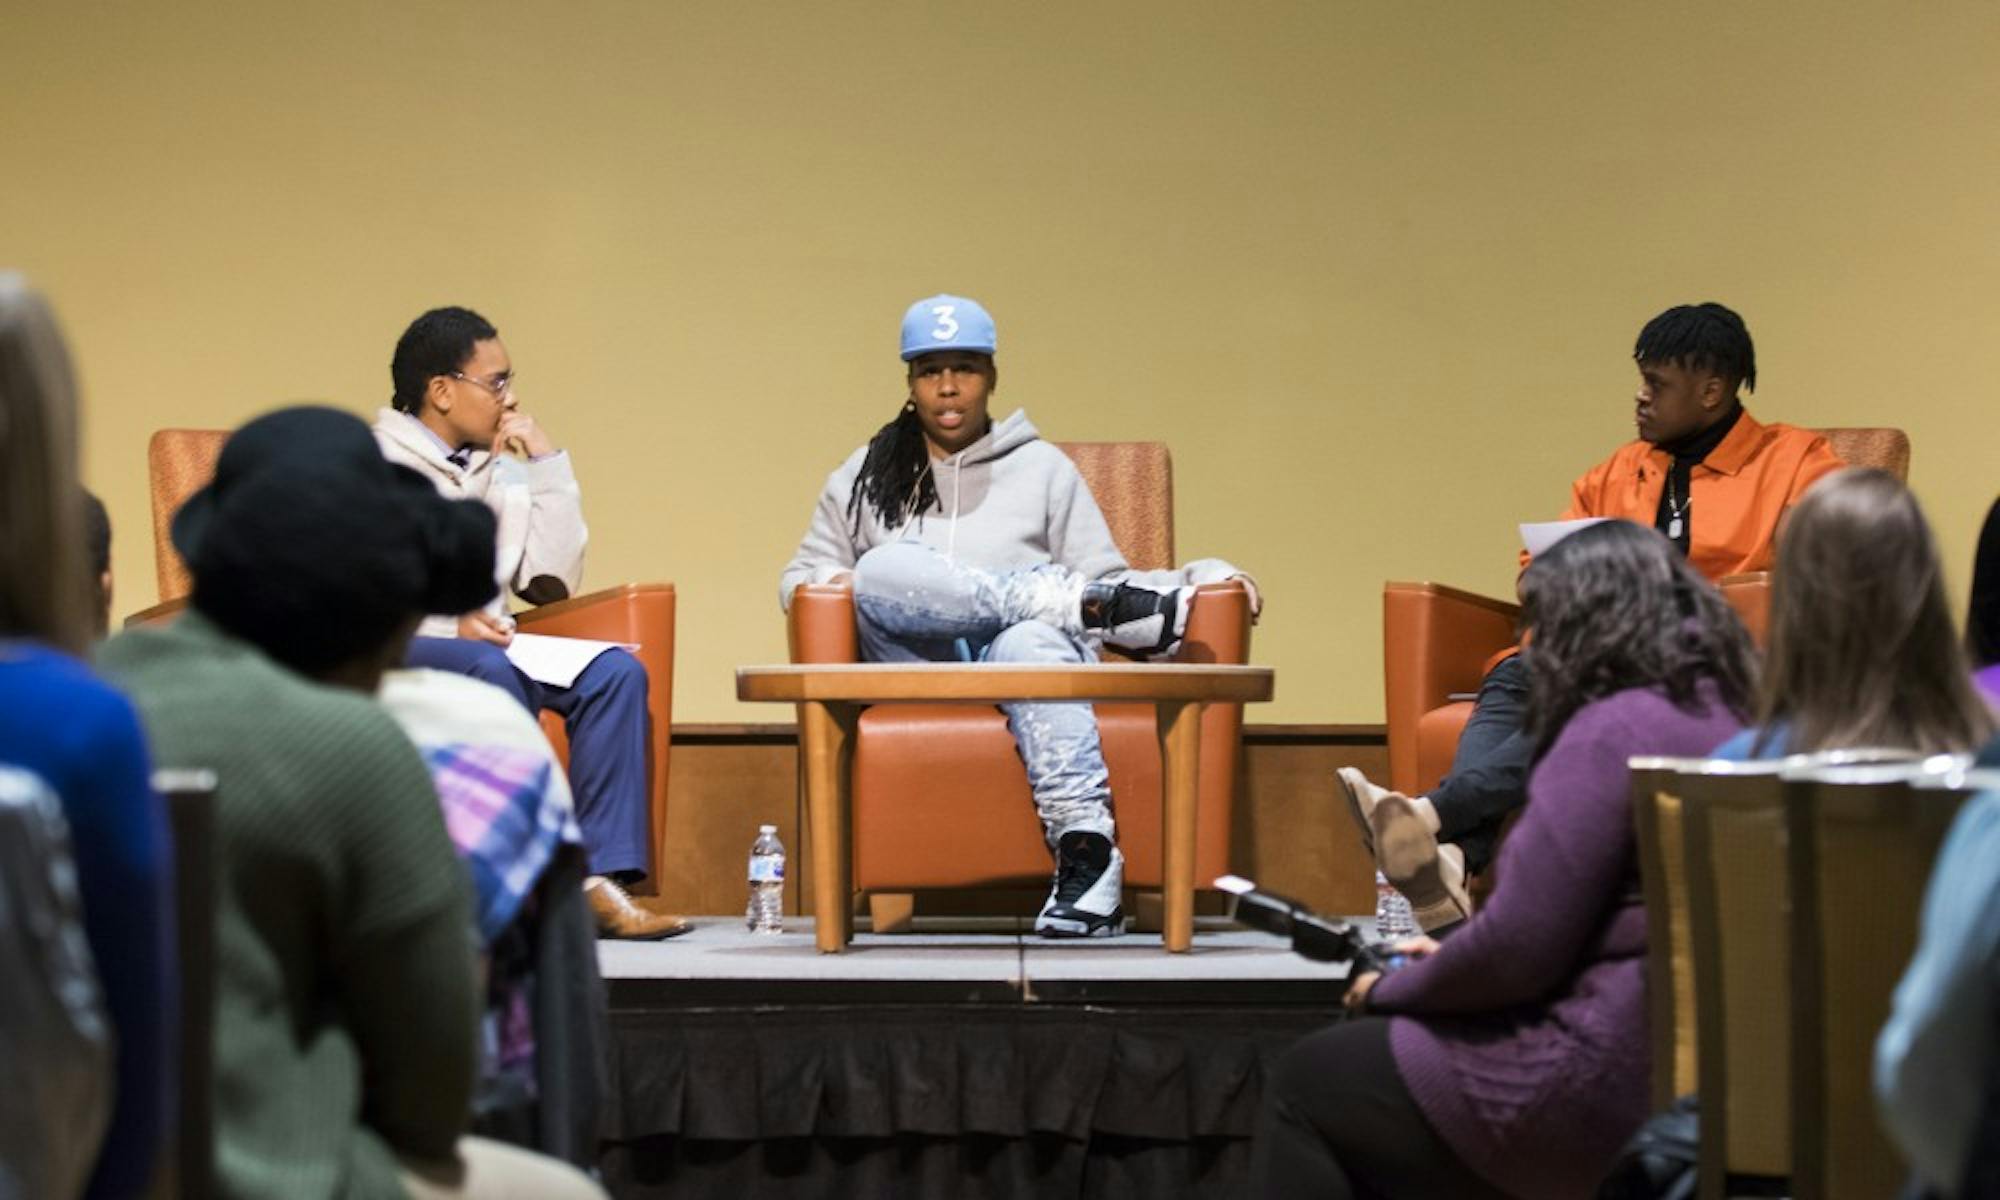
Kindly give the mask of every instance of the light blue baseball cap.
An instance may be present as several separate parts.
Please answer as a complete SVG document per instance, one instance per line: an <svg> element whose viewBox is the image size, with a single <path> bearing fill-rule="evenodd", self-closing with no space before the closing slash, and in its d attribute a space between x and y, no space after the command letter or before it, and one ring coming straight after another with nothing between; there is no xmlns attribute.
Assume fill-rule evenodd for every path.
<svg viewBox="0 0 2000 1200"><path fill-rule="evenodd" d="M997 348L994 320L980 304L973 300L948 294L940 294L914 303L906 312L901 329L901 359L907 362L923 354L944 350L967 350L992 355Z"/></svg>

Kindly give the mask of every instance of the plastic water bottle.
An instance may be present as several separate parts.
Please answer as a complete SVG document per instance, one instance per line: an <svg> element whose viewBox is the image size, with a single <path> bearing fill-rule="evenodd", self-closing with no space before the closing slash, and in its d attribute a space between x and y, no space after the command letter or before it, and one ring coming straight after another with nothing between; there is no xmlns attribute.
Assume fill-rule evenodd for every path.
<svg viewBox="0 0 2000 1200"><path fill-rule="evenodd" d="M773 934L782 932L784 880L785 874L785 850L777 835L776 826L767 824L759 826L759 833L751 848L748 863L749 900L746 915L748 927L752 933Z"/></svg>
<svg viewBox="0 0 2000 1200"><path fill-rule="evenodd" d="M1377 940L1394 941L1417 936L1419 931L1408 899L1378 870L1375 876L1377 891L1377 902L1375 915Z"/></svg>

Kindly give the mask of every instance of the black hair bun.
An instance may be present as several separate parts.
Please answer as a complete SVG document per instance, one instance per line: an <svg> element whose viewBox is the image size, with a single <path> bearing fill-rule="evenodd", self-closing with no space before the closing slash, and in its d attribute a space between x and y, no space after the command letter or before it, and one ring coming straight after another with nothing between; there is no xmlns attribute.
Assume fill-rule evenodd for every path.
<svg viewBox="0 0 2000 1200"><path fill-rule="evenodd" d="M193 605L228 631L257 646L274 659L308 675L318 674L380 647L414 614L426 568L422 544L407 532L410 518L380 484L358 486L352 475L322 468L294 473L271 473L242 481L220 498L189 567L195 579Z"/></svg>
<svg viewBox="0 0 2000 1200"><path fill-rule="evenodd" d="M458 614L481 608L499 592L495 574L497 518L485 504L471 500L448 500L438 497L434 503L422 505L418 513L428 564L427 580L422 603L426 613Z"/></svg>

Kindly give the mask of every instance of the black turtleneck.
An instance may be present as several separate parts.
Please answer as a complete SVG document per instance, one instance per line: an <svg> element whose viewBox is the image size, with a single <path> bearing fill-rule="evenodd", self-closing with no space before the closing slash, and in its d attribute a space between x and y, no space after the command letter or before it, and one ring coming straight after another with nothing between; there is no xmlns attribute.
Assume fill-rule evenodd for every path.
<svg viewBox="0 0 2000 1200"><path fill-rule="evenodd" d="M1691 469L1719 446L1741 417L1744 411L1739 401L1732 404L1730 412L1710 427L1671 443L1663 443L1658 446L1671 456L1667 487L1663 488L1655 520L1656 528L1666 535L1669 530L1674 509L1669 503L1670 496L1687 505L1690 496ZM1689 505L1681 509L1682 523L1679 537L1671 539L1684 556L1689 552L1693 514Z"/></svg>

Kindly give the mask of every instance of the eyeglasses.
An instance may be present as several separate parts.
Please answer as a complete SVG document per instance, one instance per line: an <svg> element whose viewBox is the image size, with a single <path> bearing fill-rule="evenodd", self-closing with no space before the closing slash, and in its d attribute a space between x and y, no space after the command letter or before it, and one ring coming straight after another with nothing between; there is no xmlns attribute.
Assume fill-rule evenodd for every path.
<svg viewBox="0 0 2000 1200"><path fill-rule="evenodd" d="M510 372L497 377L494 381L483 380L463 373L454 371L450 374L451 378L472 384L500 398L512 393L517 377L515 373Z"/></svg>

